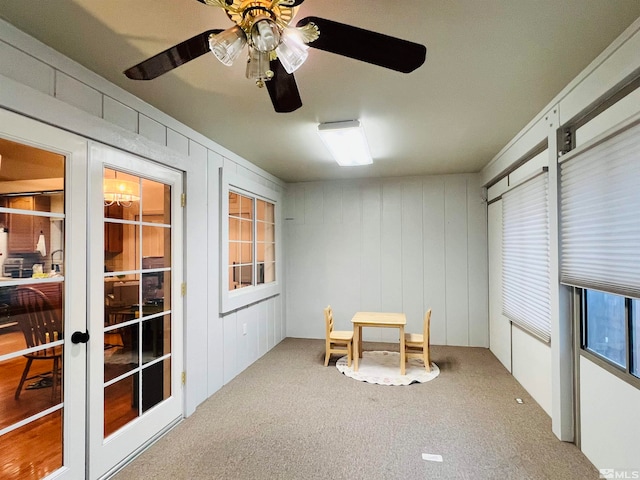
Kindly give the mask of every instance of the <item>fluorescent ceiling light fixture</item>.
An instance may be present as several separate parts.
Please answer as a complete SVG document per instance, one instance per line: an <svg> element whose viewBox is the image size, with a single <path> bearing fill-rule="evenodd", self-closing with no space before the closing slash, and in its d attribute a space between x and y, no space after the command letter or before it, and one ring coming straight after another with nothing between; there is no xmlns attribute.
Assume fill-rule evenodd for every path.
<svg viewBox="0 0 640 480"><path fill-rule="evenodd" d="M323 142L330 152L337 163L341 166L355 166L372 164L373 162L362 126L358 120L324 123L318 125L318 132Z"/></svg>

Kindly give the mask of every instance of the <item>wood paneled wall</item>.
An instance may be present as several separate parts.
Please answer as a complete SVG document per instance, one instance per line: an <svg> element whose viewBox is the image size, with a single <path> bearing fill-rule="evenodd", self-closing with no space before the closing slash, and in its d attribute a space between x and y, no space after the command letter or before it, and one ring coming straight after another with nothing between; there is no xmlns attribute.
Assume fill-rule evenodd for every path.
<svg viewBox="0 0 640 480"><path fill-rule="evenodd" d="M285 199L286 301L287 337L324 338L322 308L329 304L333 306L337 329L351 329L350 319L356 311L400 311L407 314L408 331L420 332L424 313L429 307L433 310L431 331L433 344L488 347L488 312L486 209L478 174L455 175L289 184ZM397 331L393 329L364 329L364 340L397 342Z"/></svg>

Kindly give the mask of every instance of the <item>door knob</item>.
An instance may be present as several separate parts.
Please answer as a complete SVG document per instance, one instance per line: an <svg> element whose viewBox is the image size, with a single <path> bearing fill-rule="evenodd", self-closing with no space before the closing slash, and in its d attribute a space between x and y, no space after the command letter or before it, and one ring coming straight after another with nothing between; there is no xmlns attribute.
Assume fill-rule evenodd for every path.
<svg viewBox="0 0 640 480"><path fill-rule="evenodd" d="M77 331L73 333L71 337L71 341L75 344L82 343L87 343L89 340L90 336L88 332L89 331L83 332Z"/></svg>

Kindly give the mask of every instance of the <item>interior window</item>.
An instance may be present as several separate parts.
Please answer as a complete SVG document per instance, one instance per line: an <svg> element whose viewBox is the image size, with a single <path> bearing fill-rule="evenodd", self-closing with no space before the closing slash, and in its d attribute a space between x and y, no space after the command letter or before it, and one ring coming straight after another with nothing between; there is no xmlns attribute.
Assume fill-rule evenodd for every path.
<svg viewBox="0 0 640 480"><path fill-rule="evenodd" d="M229 291L250 286L275 282L275 205L267 201L229 190L229 252L228 259Z"/></svg>
<svg viewBox="0 0 640 480"><path fill-rule="evenodd" d="M256 283L261 284L275 281L275 228L274 205L264 200L257 200L257 211L256 220L257 240L256 244L257 250L257 276Z"/></svg>
<svg viewBox="0 0 640 480"><path fill-rule="evenodd" d="M221 292L220 312L225 313L282 293L282 285L279 281L278 253L280 208L276 207L281 200L281 193L270 186L255 182L235 173L222 171L220 198L221 232L220 266L222 266L220 280Z"/></svg>
<svg viewBox="0 0 640 480"><path fill-rule="evenodd" d="M253 237L254 224L253 220L254 202L252 198L233 192L229 192L229 289L232 290L253 285Z"/></svg>

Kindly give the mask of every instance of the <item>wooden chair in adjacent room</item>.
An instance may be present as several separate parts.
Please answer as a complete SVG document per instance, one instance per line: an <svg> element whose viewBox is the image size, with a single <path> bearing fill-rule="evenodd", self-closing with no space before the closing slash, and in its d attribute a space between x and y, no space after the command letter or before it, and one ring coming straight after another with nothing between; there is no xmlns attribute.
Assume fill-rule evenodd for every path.
<svg viewBox="0 0 640 480"><path fill-rule="evenodd" d="M14 293L15 300L20 309L17 319L26 341L27 348L37 348L58 340L62 340L62 326L56 310L52 306L46 295L39 290L31 287L18 287ZM34 361L48 361L52 363L51 377L52 401L55 401L60 373L60 366L62 354L62 346L41 349L24 355L27 360L21 379L15 394L15 399L19 399L25 382L28 378L29 371Z"/></svg>
<svg viewBox="0 0 640 480"><path fill-rule="evenodd" d="M327 306L324 310L326 333L326 346L325 361L324 365L328 366L329 361L331 354L347 354L348 362L348 366L351 366L353 354L353 331L340 331L334 330L334 323L333 314L331 306Z"/></svg>
<svg viewBox="0 0 640 480"><path fill-rule="evenodd" d="M429 372L431 371L430 363L431 365L429 347L429 336L431 309L429 309L424 316L423 330L423 334L405 333L405 357L407 361L410 358L419 358L423 359L426 371Z"/></svg>

